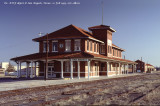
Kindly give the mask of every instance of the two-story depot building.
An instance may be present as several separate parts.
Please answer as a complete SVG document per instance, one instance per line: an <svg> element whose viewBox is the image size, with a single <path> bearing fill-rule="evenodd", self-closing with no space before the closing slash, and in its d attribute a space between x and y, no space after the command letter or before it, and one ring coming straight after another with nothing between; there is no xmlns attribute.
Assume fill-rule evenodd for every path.
<svg viewBox="0 0 160 106"><path fill-rule="evenodd" d="M18 76L21 77L20 73L21 67L21 63L24 62L26 63L27 67L31 66L31 70L29 73L26 69L26 77L30 77L32 78L34 77L35 69L32 67L37 67L37 62L39 66L39 76L44 76L46 63L46 52L48 49L48 68L47 72L48 78L51 77L67 78L68 77L72 79L75 78L85 77L86 78L104 76L110 76L114 75L127 74L129 69L133 71L131 72L135 72L136 68L135 69L136 63L130 60L122 59L122 52L125 50L117 46L112 43L112 33L116 31L115 30L109 26L104 25L100 25L87 28L91 31L89 32L78 27L73 25L70 25L65 27L54 32L48 34L48 38L47 35L46 35L33 39L33 41L39 42L39 53L32 54L19 57L12 58L11 60L15 61L17 64L19 70L18 71ZM48 48L46 48L47 46L46 45L48 44Z"/></svg>

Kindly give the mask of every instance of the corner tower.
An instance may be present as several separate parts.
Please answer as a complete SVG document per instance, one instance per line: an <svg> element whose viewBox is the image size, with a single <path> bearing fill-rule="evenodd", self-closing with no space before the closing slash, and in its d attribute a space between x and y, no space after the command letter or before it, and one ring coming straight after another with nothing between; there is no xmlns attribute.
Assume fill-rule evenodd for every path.
<svg viewBox="0 0 160 106"><path fill-rule="evenodd" d="M93 37L94 37L104 42L105 44L104 43L105 48L105 52L104 55L110 57L112 56L112 33L117 31L114 30L114 29L109 26L103 25L99 25L97 26L90 27L88 28L91 32L92 30Z"/></svg>

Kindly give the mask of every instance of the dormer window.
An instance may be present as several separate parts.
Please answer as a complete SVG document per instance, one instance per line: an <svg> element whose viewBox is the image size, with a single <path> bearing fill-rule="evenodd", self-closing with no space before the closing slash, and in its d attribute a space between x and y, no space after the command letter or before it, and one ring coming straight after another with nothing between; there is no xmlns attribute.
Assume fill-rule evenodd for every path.
<svg viewBox="0 0 160 106"><path fill-rule="evenodd" d="M74 51L81 51L80 40L81 39L76 39L74 42Z"/></svg>
<svg viewBox="0 0 160 106"><path fill-rule="evenodd" d="M43 52L46 52L47 48L46 50L47 46L47 42L45 40L43 43ZM48 52L49 50L49 42L48 44Z"/></svg>
<svg viewBox="0 0 160 106"><path fill-rule="evenodd" d="M58 42L59 41L56 40L52 41L52 52L58 52Z"/></svg>
<svg viewBox="0 0 160 106"><path fill-rule="evenodd" d="M70 52L71 50L71 40L65 40L65 50L66 52Z"/></svg>

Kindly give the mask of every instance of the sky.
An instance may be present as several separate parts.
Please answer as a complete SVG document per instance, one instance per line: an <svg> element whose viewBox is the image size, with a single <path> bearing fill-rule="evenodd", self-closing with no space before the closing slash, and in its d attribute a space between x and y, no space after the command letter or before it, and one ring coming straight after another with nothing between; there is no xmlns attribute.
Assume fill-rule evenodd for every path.
<svg viewBox="0 0 160 106"><path fill-rule="evenodd" d="M0 62L9 61L14 57L21 56L38 52L39 46L37 42L32 41L33 38L39 37L38 33L41 32L45 34L53 32L68 25L72 24L77 26L88 31L88 27L102 24L102 6L101 4L102 0L0 0ZM160 66L160 48L159 50L160 42L160 6L160 0L103 0L103 24L110 26L117 31L112 36L113 43L118 46L124 49L123 55L127 59L134 61L142 58L142 60L155 66ZM51 5L41 4L38 5L34 4L13 4L16 3L23 3L25 2L33 2L40 3L47 2L56 3L58 4L49 4ZM76 2L79 4L68 4L66 5L57 3L59 2L72 2L70 3Z"/></svg>

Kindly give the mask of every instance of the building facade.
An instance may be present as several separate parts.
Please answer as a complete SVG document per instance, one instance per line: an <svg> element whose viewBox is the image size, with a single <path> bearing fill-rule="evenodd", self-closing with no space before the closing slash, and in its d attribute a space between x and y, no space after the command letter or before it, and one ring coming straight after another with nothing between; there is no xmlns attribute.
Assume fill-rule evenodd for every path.
<svg viewBox="0 0 160 106"><path fill-rule="evenodd" d="M80 28L71 24L71 25L65 27L56 31L40 37L34 39L32 40L39 43L39 52L34 54L27 55L13 58L11 60L15 61L17 64L18 74L16 75L20 77L21 63L25 62L27 67L32 66L30 67L36 67L37 63L39 66L39 75L42 76L46 75L47 78L52 77L64 78L65 77L70 77L71 79L84 77L86 78L104 76L110 76L123 74L127 74L130 69L131 73L136 71L135 67L137 63L133 61L122 59L122 52L125 50L121 48L112 43L112 35L115 31L114 29L109 26L104 25L100 25L87 28L91 31L87 31ZM26 77L30 77L32 78L34 77L34 73L32 68L30 72L26 71ZM48 64L45 63L47 62Z"/></svg>
<svg viewBox="0 0 160 106"><path fill-rule="evenodd" d="M154 66L150 64L147 64L141 60L136 60L135 62L137 63L136 68L136 72L142 72L147 73L147 72L151 73L151 72L156 70Z"/></svg>

